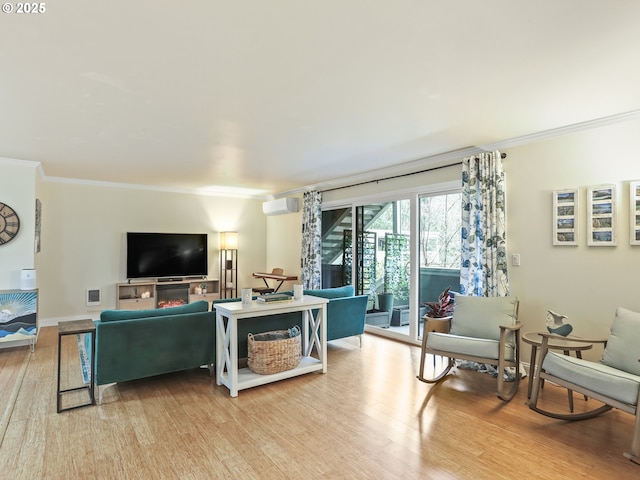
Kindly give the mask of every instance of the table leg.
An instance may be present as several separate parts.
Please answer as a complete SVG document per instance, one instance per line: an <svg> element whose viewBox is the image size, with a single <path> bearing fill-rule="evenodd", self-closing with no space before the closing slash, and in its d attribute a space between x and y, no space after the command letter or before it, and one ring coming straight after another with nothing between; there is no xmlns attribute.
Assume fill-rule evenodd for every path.
<svg viewBox="0 0 640 480"><path fill-rule="evenodd" d="M95 369L96 363L95 359L96 351L96 331L89 333L92 337L91 343L92 349L90 361L91 362L90 381L90 394L91 404L94 405L95 403Z"/></svg>
<svg viewBox="0 0 640 480"><path fill-rule="evenodd" d="M573 394L573 393L571 389L568 389L567 391L568 393L568 397L570 413L574 411ZM570 355L570 352L567 350L566 351L565 349L564 354L568 356Z"/></svg>
<svg viewBox="0 0 640 480"><path fill-rule="evenodd" d="M60 378L61 346L61 336L62 335L58 334L58 346L57 379L57 413L60 413L61 409L61 399Z"/></svg>
<svg viewBox="0 0 640 480"><path fill-rule="evenodd" d="M537 351L537 345L531 345L530 369L528 383L528 389L527 398L529 399L531 398L533 379L535 372L536 364L535 366Z"/></svg>
<svg viewBox="0 0 640 480"><path fill-rule="evenodd" d="M328 304L323 304L319 310L318 309L319 320L321 323L320 327L321 335L321 339L322 339L320 344L321 352L319 356L321 362L323 366L322 373L327 374L327 350L326 346L327 334L327 312Z"/></svg>
<svg viewBox="0 0 640 480"><path fill-rule="evenodd" d="M229 332L229 342L230 348L229 352L230 356L230 368L227 373L230 381L230 397L238 397L238 350L237 327L237 318L232 315L228 322Z"/></svg>
<svg viewBox="0 0 640 480"><path fill-rule="evenodd" d="M418 378L420 379L424 378L424 370L425 356L426 340L427 336L426 333L426 329L425 327L422 338L421 354L419 372Z"/></svg>
<svg viewBox="0 0 640 480"><path fill-rule="evenodd" d="M224 353L228 351L225 339L226 337L226 330L224 324L224 320L222 316L219 312L216 312L216 326L217 330L216 341L216 385L222 385L222 376L224 369L223 358L226 360Z"/></svg>

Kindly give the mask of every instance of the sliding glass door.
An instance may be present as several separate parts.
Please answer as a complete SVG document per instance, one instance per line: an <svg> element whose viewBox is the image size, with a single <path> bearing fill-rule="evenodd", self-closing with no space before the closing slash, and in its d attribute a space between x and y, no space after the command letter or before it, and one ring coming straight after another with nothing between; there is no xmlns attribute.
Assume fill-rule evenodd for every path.
<svg viewBox="0 0 640 480"><path fill-rule="evenodd" d="M394 200L344 207L323 211L322 284L324 288L353 284L357 293L369 296L366 331L413 342L420 341L424 301L434 301L441 291L450 286L454 291L459 288L460 238L460 193L454 192L434 195L414 195Z"/></svg>
<svg viewBox="0 0 640 480"><path fill-rule="evenodd" d="M461 193L451 193L449 194L427 195L419 196L419 239L418 246L419 262L418 295L417 303L421 306L426 302L436 300L442 291L448 288L458 292L460 284L461 234ZM421 318L418 324L417 338L421 339L423 322ZM420 316L425 315L422 310Z"/></svg>

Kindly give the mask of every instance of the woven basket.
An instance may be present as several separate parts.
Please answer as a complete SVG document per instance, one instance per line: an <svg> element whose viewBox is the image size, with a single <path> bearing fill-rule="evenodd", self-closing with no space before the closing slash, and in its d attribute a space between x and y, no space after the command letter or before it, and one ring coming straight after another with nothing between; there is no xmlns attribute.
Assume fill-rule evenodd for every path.
<svg viewBox="0 0 640 480"><path fill-rule="evenodd" d="M288 330L282 330L267 332L259 334L248 334L248 367L254 372L260 374L272 374L295 368L300 363L301 357L301 336L297 327L294 327L297 334L291 337Z"/></svg>

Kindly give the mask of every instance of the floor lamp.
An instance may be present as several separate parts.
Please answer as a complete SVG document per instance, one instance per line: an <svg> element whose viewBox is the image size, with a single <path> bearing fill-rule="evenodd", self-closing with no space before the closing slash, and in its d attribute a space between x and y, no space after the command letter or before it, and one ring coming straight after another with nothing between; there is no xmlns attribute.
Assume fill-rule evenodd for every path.
<svg viewBox="0 0 640 480"><path fill-rule="evenodd" d="M238 232L220 232L220 270L221 292L221 298L237 298L237 282Z"/></svg>

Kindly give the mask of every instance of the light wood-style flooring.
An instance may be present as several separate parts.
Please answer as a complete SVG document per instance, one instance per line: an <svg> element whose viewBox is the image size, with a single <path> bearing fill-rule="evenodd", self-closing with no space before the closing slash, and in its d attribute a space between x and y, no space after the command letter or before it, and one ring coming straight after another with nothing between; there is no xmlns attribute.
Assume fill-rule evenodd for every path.
<svg viewBox="0 0 640 480"><path fill-rule="evenodd" d="M458 370L440 386L431 386L416 380L420 348L366 334L360 349L356 338L329 343L327 375L315 373L247 390L230 399L228 389L218 386L205 368L120 384L106 390L103 405L56 413L57 328L44 327L33 355L25 348L0 351L0 413L6 411L16 377L26 355L30 355L26 371L0 447L0 479L316 479L639 479L640 468L623 457L630 444L633 416L616 410L589 421L568 423L547 418L530 410L526 404L526 380L513 400L505 404L494 395L495 380L487 374ZM547 406L567 407L566 390L548 384L541 395ZM584 398L575 394L576 409L584 408Z"/></svg>

